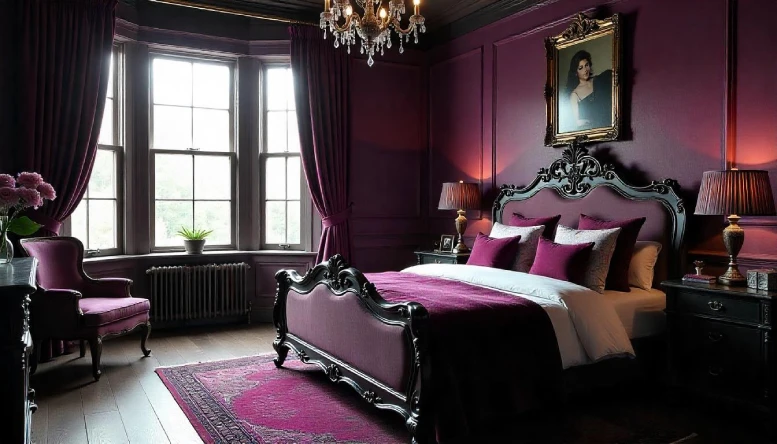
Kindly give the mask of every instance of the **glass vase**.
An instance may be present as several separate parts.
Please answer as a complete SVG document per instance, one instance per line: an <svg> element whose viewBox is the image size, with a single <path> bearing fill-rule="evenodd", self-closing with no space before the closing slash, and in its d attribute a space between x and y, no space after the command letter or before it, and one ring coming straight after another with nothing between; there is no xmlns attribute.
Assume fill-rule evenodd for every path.
<svg viewBox="0 0 777 444"><path fill-rule="evenodd" d="M0 265L10 263L14 256L14 250L12 242L8 239L7 234L7 226L9 222L9 217L6 215L0 215Z"/></svg>

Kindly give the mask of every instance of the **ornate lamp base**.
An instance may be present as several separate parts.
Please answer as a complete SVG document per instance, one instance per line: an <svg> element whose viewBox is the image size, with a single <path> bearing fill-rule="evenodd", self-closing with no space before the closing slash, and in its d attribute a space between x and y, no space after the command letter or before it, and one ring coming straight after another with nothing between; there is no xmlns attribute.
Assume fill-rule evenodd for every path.
<svg viewBox="0 0 777 444"><path fill-rule="evenodd" d="M458 243L454 249L453 248L453 253L465 253L471 251L463 242L462 237L467 227L468 222L464 215L466 211L459 209L461 210L457 210L458 216L455 220L455 224L458 235Z"/></svg>
<svg viewBox="0 0 777 444"><path fill-rule="evenodd" d="M736 215L728 215L729 225L723 232L723 241L730 259L729 266L726 272L722 275L718 277L720 283L733 286L745 285L747 280L738 270L737 257L743 245L745 235L744 231L738 224L740 217Z"/></svg>

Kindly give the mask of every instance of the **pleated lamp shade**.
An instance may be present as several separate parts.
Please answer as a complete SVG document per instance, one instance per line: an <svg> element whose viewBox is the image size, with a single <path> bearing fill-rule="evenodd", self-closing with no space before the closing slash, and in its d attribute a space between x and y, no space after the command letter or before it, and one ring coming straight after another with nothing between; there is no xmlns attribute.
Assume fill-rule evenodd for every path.
<svg viewBox="0 0 777 444"><path fill-rule="evenodd" d="M767 171L755 170L727 170L725 171L709 171L704 173L695 212L698 215L711 215L766 216L775 216L775 203Z"/></svg>
<svg viewBox="0 0 777 444"><path fill-rule="evenodd" d="M476 183L454 182L443 183L438 209L445 210L469 210L480 209L480 198L481 200L479 185Z"/></svg>

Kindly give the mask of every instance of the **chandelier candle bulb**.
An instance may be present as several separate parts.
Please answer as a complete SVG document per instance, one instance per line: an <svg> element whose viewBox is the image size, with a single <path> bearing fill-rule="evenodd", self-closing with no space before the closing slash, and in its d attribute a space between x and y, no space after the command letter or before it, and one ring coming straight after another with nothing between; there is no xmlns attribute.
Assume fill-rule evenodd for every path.
<svg viewBox="0 0 777 444"><path fill-rule="evenodd" d="M414 15L419 15L419 10L420 0L414 0Z"/></svg>

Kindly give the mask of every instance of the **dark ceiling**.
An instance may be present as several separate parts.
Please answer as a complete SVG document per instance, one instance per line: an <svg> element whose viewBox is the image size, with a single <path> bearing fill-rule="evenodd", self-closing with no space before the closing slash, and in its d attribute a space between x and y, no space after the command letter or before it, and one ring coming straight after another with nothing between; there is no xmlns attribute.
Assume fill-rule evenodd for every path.
<svg viewBox="0 0 777 444"><path fill-rule="evenodd" d="M421 0L421 12L426 18L428 37L424 39L424 47L447 41L512 14L539 4L546 0ZM166 3L175 3L184 6L195 6L204 9L210 9L239 14L299 21L318 24L318 18L323 9L324 0L151 0ZM412 11L412 0L406 0L408 12Z"/></svg>

